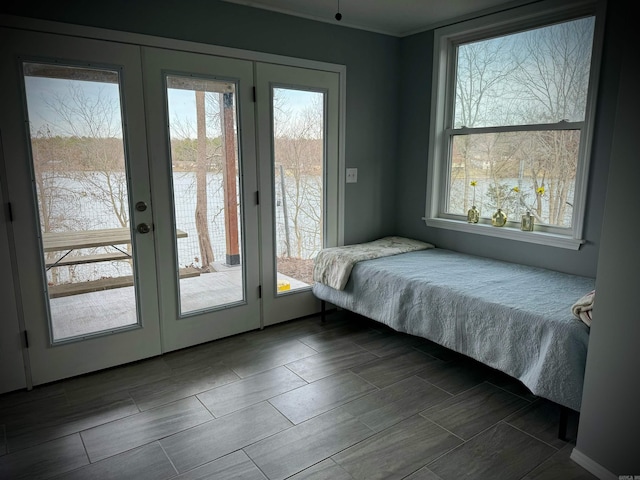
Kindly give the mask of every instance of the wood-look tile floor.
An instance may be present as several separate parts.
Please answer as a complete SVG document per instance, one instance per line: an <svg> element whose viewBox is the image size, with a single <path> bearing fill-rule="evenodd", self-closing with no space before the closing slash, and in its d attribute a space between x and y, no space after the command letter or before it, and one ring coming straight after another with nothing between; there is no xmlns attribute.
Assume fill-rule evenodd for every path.
<svg viewBox="0 0 640 480"><path fill-rule="evenodd" d="M380 324L340 311L322 323L317 317L301 319L209 343L129 365L0 396L0 479L223 479L404 479L539 479L595 479L568 457L574 444L557 439L559 406L534 396L518 381L426 340L395 332ZM575 437L577 418L570 418L569 437Z"/></svg>

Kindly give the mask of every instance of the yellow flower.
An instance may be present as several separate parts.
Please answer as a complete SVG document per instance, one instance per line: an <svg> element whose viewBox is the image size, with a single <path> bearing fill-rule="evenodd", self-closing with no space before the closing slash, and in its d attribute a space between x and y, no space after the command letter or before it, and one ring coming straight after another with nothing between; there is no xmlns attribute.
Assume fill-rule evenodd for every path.
<svg viewBox="0 0 640 480"><path fill-rule="evenodd" d="M541 196L544 195L545 191L545 190L544 186L542 186L537 188L536 193Z"/></svg>
<svg viewBox="0 0 640 480"><path fill-rule="evenodd" d="M518 186L514 186L509 190L504 199L503 202L506 202L510 197L513 192L518 193L520 192L520 190ZM502 206L498 207L501 208L502 208Z"/></svg>
<svg viewBox="0 0 640 480"><path fill-rule="evenodd" d="M476 187L477 185L477 181L473 180L475 181L471 181L470 184L472 187Z"/></svg>

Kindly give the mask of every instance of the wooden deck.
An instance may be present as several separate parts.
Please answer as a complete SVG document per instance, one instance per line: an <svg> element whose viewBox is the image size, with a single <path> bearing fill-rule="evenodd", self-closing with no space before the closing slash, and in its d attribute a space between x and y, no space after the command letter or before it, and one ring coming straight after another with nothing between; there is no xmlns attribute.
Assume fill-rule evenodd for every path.
<svg viewBox="0 0 640 480"><path fill-rule="evenodd" d="M52 298L50 301L53 331L53 337L58 340L137 324L135 291L132 285L127 286L123 285L106 290L97 290ZM242 278L242 268L238 266L228 267L221 265L214 265L217 271L183 279L180 283L180 300L182 313L211 308L216 305L224 305L242 301L243 297ZM309 287L305 283L278 273L278 280L289 282L291 290Z"/></svg>

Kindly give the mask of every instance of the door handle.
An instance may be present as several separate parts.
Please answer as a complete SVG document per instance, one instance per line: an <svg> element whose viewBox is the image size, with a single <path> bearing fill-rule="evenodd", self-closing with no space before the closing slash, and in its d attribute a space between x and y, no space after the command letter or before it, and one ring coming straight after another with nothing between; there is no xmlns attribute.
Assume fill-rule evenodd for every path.
<svg viewBox="0 0 640 480"><path fill-rule="evenodd" d="M151 231L151 227L149 224L145 223L139 223L136 228L139 233L144 234L148 233Z"/></svg>

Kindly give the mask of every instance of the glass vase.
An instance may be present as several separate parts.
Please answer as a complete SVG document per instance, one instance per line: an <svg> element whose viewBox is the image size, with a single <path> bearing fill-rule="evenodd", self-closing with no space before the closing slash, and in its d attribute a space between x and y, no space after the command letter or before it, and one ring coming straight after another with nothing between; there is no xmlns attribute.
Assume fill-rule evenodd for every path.
<svg viewBox="0 0 640 480"><path fill-rule="evenodd" d="M467 214L467 222L470 223L478 223L479 221L479 211L474 204L468 211Z"/></svg>
<svg viewBox="0 0 640 480"><path fill-rule="evenodd" d="M492 219L491 221L492 225L498 227L502 227L506 224L507 220L507 216L499 207L496 212L492 215Z"/></svg>

